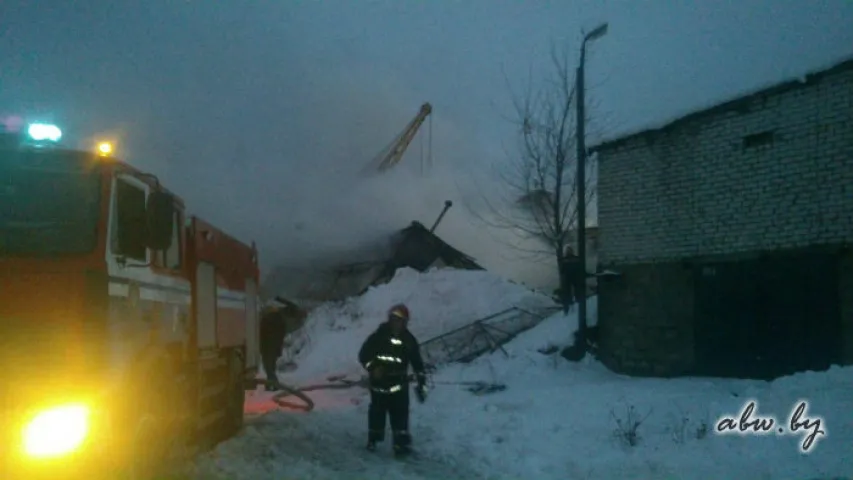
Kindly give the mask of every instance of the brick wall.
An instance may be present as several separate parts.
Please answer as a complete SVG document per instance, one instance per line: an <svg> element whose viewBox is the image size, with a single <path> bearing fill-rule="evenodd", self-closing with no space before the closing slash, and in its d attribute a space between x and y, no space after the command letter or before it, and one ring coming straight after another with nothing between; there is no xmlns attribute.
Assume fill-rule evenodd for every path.
<svg viewBox="0 0 853 480"><path fill-rule="evenodd" d="M619 270L624 278L599 284L599 322L602 360L611 368L629 374L676 375L693 367L693 274L681 264L684 259L708 256L734 256L762 251L824 245L853 244L853 69L848 68L801 87L739 101L736 108L697 115L664 130L626 139L599 151L598 210L600 267ZM845 361L853 364L853 254L848 254L842 264L840 289ZM772 142L764 143L766 132L772 132Z"/></svg>
<svg viewBox="0 0 853 480"><path fill-rule="evenodd" d="M746 109L701 117L664 133L638 137L599 153L598 213L601 242L599 257L600 264L644 262L830 243L853 242L853 69L803 88L752 100ZM774 129L775 137L772 145L743 148L743 137Z"/></svg>
<svg viewBox="0 0 853 480"><path fill-rule="evenodd" d="M692 271L681 264L640 264L627 266L619 271L627 281L615 279L604 279L599 286L599 300L600 356L603 363L614 370L629 374L673 375L687 372L693 365L693 332L691 320L693 313Z"/></svg>

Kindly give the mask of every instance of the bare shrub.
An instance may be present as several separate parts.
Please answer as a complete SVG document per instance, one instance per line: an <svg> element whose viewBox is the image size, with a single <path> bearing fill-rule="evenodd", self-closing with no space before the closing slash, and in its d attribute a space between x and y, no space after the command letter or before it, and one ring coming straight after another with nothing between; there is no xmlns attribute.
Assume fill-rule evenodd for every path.
<svg viewBox="0 0 853 480"><path fill-rule="evenodd" d="M616 424L616 428L613 433L615 438L621 443L627 446L632 447L637 446L640 440L639 428L651 414L651 410L643 417L639 416L634 406L632 405L627 407L625 417L621 418L617 417L612 409L610 413Z"/></svg>
<svg viewBox="0 0 853 480"><path fill-rule="evenodd" d="M705 438L708 433L708 416L707 412L703 417L700 413L699 418L686 412L681 408L677 406L677 413L671 417L667 431L675 444L683 444L692 437L698 440Z"/></svg>

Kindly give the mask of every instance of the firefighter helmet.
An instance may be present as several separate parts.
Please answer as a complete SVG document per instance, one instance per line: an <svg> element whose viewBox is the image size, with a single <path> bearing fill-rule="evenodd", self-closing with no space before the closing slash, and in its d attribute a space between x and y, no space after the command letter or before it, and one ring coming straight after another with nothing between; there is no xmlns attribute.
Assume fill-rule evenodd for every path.
<svg viewBox="0 0 853 480"><path fill-rule="evenodd" d="M389 318L395 318L407 321L410 319L410 315L409 310L407 306L403 304L397 304L390 308L388 314Z"/></svg>

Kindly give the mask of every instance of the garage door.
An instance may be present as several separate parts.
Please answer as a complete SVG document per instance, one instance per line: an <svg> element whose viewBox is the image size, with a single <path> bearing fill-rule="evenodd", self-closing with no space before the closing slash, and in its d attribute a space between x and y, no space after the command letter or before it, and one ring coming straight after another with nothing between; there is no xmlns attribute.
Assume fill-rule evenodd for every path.
<svg viewBox="0 0 853 480"><path fill-rule="evenodd" d="M841 360L841 330L838 291L838 257L830 254L774 254L749 261L710 263L698 266L695 271L695 349L697 374L714 376L770 379L804 370L822 370Z"/></svg>

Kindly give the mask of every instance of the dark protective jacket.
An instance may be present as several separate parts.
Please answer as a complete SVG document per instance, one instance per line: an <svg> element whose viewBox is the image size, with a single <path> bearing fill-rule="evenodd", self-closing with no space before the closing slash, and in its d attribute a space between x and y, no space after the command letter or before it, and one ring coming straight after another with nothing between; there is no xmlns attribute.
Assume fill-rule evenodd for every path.
<svg viewBox="0 0 853 480"><path fill-rule="evenodd" d="M371 388L376 391L391 393L407 388L409 364L416 374L418 385L421 389L426 381L423 362L417 340L406 328L398 336L394 336L390 327L387 323L383 323L364 342L359 352L359 361L372 375L377 368L381 369L381 376L378 377L371 375Z"/></svg>
<svg viewBox="0 0 853 480"><path fill-rule="evenodd" d="M278 358L281 354L285 337L287 333L287 324L284 312L280 309L266 311L262 314L259 327L259 337L260 349L263 355L269 355Z"/></svg>
<svg viewBox="0 0 853 480"><path fill-rule="evenodd" d="M577 288L585 282L585 274L579 257L573 254L569 254L564 257L560 270L562 285L569 286Z"/></svg>

